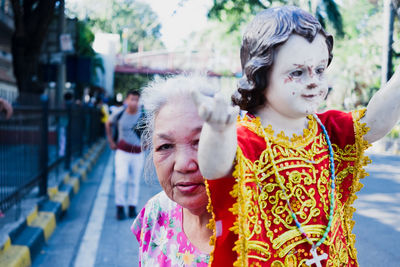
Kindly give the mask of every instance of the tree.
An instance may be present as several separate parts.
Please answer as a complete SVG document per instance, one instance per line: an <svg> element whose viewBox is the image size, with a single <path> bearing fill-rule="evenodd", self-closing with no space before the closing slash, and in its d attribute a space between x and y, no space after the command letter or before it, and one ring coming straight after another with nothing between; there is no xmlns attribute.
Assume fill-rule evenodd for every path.
<svg viewBox="0 0 400 267"><path fill-rule="evenodd" d="M345 36L343 39L335 39L334 51L334 55L332 63L328 70L329 75L333 89L328 99L328 107L333 108L350 110L361 106L365 106L374 93L379 89L382 58L382 41L384 37L383 24L382 26L383 12L381 1L361 0L349 2L346 9L342 11Z"/></svg>
<svg viewBox="0 0 400 267"><path fill-rule="evenodd" d="M91 67L92 65L91 74L91 83L95 83L94 82L97 78L96 68L100 70L103 74L105 70L104 68L103 61L99 54L95 52L92 46L95 38L95 36L87 22L83 21L77 21L77 27L78 35L76 47L76 54L79 56L87 57L91 59Z"/></svg>
<svg viewBox="0 0 400 267"><path fill-rule="evenodd" d="M126 38L127 44L127 52L136 52L139 48L139 43L143 48L145 50L152 50L159 49L164 47L160 39L161 35L160 31L161 27L157 16L147 4L131 0L120 3L114 0L112 7L113 11L110 18L105 20L101 19L97 20L93 20L95 26L99 27L102 31L120 34L121 38Z"/></svg>
<svg viewBox="0 0 400 267"><path fill-rule="evenodd" d="M234 31L239 30L241 25L249 20L249 18L261 10L277 4L284 4L295 5L305 9L313 13L320 22L325 26L326 22L330 22L335 30L338 37L343 37L344 34L343 29L342 17L337 4L334 0L258 0L240 0L236 1L228 0L214 0L213 5L209 11L208 16L213 19L217 19L221 21L227 21L230 25L230 31Z"/></svg>
<svg viewBox="0 0 400 267"><path fill-rule="evenodd" d="M20 93L42 93L43 88L38 83L38 66L41 47L47 33L48 27L53 17L56 7L60 2L57 0L11 0L14 16L15 30L12 36L12 43L11 48L13 59L13 68L17 83L18 88Z"/></svg>
<svg viewBox="0 0 400 267"><path fill-rule="evenodd" d="M130 90L141 90L149 81L149 80L154 78L153 74L144 75L138 74L132 74L116 73L115 75L114 90L114 94L116 94L120 93L124 96L126 96L126 93Z"/></svg>
<svg viewBox="0 0 400 267"><path fill-rule="evenodd" d="M99 31L118 34L127 41L127 52L137 52L140 44L146 50L153 50L165 47L160 40L161 32L160 34L161 25L156 14L147 4L132 0L114 0L110 1L100 0L85 0L79 2L79 5L73 6L74 5L67 6L68 12L82 19L86 19L94 32ZM94 7L101 5L101 10ZM81 10L85 10L84 14Z"/></svg>
<svg viewBox="0 0 400 267"><path fill-rule="evenodd" d="M400 17L400 0L393 0L391 1L393 5L393 7L394 7L398 17Z"/></svg>
<svg viewBox="0 0 400 267"><path fill-rule="evenodd" d="M384 19L384 39L382 56L382 64L381 85L385 84L390 78L392 74L392 66L393 68L392 61L393 51L392 47L393 41L394 14L394 5L399 1L384 0L384 11L383 15Z"/></svg>
<svg viewBox="0 0 400 267"><path fill-rule="evenodd" d="M160 39L161 33L160 34L161 25L156 14L148 5L134 0L84 0L78 2L74 5L67 6L67 12L82 19L86 19L93 32L99 31L110 33L116 33L120 35L121 41L125 41L126 52L137 52L140 46L144 50L154 50L163 48L164 46ZM152 75L126 74L116 74L114 78L114 87L115 93L120 92L124 94L129 89L136 89L140 88L148 82L152 77ZM99 6L103 8L95 8Z"/></svg>

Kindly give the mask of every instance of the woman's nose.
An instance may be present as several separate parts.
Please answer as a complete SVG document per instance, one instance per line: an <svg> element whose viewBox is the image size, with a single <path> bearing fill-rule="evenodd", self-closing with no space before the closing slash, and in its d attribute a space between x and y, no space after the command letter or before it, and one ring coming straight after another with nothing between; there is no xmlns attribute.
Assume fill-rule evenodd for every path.
<svg viewBox="0 0 400 267"><path fill-rule="evenodd" d="M197 151L193 149L189 148L180 148L182 149L177 149L176 154L175 161L174 170L183 173L197 171L198 167L197 158Z"/></svg>

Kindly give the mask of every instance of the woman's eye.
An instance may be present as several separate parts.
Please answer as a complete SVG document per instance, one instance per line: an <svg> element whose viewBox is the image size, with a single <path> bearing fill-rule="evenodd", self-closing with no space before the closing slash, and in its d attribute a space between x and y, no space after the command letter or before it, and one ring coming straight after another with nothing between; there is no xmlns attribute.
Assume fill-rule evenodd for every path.
<svg viewBox="0 0 400 267"><path fill-rule="evenodd" d="M193 145L196 149L198 147L199 141L198 139L193 141Z"/></svg>
<svg viewBox="0 0 400 267"><path fill-rule="evenodd" d="M163 144L161 145L157 147L156 146L156 151L161 151L170 149L174 146L171 144Z"/></svg>
<svg viewBox="0 0 400 267"><path fill-rule="evenodd" d="M289 74L293 77L300 77L303 73L303 71L299 70L297 70L292 72Z"/></svg>

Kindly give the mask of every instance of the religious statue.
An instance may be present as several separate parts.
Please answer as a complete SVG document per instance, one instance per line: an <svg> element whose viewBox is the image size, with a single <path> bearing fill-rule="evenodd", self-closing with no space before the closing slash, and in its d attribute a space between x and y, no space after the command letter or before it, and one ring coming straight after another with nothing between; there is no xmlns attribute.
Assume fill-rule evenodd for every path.
<svg viewBox="0 0 400 267"><path fill-rule="evenodd" d="M363 153L371 144L386 135L400 118L400 70L396 71L391 80L374 95L366 108L349 112L333 110L317 113L319 106L325 99L328 89L325 73L332 60L333 38L312 15L296 7L284 6L261 11L248 26L243 37L240 54L243 74L233 98L233 107L218 94L213 97L192 93L201 117L205 120L200 139L198 154L200 169L207 181L207 188L210 202L208 207L213 216L211 223L214 233L212 240L214 247L211 257L211 266L358 266L352 217L355 210L352 205L356 198L355 194L362 186L359 180L368 174L362 168L371 161ZM247 113L237 119L239 107Z"/></svg>

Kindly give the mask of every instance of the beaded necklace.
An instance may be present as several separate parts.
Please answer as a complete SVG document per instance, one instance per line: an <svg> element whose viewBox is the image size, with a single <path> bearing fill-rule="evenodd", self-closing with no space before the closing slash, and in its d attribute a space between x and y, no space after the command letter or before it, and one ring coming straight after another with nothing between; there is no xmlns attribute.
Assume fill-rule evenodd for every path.
<svg viewBox="0 0 400 267"><path fill-rule="evenodd" d="M324 233L321 239L315 244L311 239L305 232L297 218L290 204L289 199L286 193L286 189L283 184L285 179L280 175L273 157L273 153L270 142L267 137L267 136L263 127L261 127L263 132L266 145L274 171L276 180L282 190L283 193L291 213L291 215L296 224L296 226L307 241L312 247L310 252L313 258L306 261L307 266L311 266L314 262L318 267L322 266L321 265L320 261L328 259L328 255L324 253L318 256L317 252L317 248L325 241L330 230L333 218L334 209L335 203L334 195L335 189L335 177L334 156L333 149L331 144L330 139L325 127L317 116L318 115L313 114L313 116L317 122L320 126L324 134L326 141L328 145L330 166L331 189L330 200L330 208L329 221Z"/></svg>

